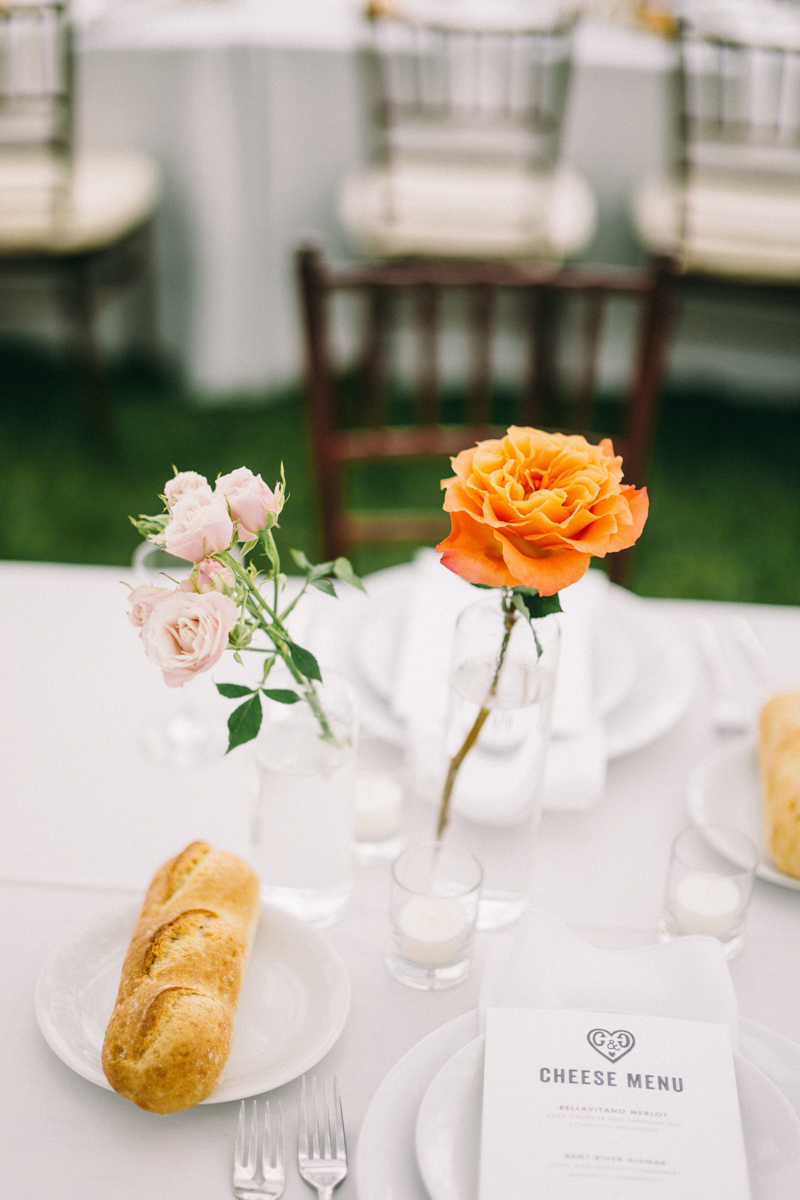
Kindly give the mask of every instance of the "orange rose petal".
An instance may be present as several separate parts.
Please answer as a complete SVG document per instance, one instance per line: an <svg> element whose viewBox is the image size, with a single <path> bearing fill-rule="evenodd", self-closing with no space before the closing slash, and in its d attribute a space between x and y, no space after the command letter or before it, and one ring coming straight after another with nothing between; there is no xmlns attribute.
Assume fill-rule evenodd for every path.
<svg viewBox="0 0 800 1200"><path fill-rule="evenodd" d="M509 572L517 583L536 588L542 596L549 596L579 580L585 573L589 566L591 555L567 549L534 557L521 551L510 539L501 536L503 555Z"/></svg>
<svg viewBox="0 0 800 1200"><path fill-rule="evenodd" d="M451 517L451 534L435 548L442 553L441 564L469 582L495 586L512 586L517 581L509 572L504 562L502 544L489 528L464 513L452 512Z"/></svg>
<svg viewBox="0 0 800 1200"><path fill-rule="evenodd" d="M631 517L631 525L619 531L615 538L610 539L606 552L609 553L629 548L636 542L641 534L648 515L649 507L649 498L646 488L636 489L631 486L623 486L621 490L628 503Z"/></svg>

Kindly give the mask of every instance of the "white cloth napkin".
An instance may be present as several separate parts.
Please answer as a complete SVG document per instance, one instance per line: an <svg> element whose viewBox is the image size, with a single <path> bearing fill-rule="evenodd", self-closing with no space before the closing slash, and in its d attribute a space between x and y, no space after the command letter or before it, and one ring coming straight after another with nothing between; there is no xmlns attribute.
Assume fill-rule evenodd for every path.
<svg viewBox="0 0 800 1200"><path fill-rule="evenodd" d="M631 950L605 950L586 944L553 916L539 910L527 910L520 919L513 934L496 936L488 957L480 997L480 1007L528 1007L614 1011L729 1024L734 1048L738 1045L739 1029L738 1004L722 946L715 938L693 936Z"/></svg>
<svg viewBox="0 0 800 1200"><path fill-rule="evenodd" d="M416 794L435 799L441 787L442 766L441 757L448 700L448 680L456 621L464 608L480 599L483 594L440 565L439 556L432 550L422 550L416 558L402 641L398 650L395 683L391 703L394 715L405 723L411 774ZM561 650L554 702L552 740L545 773L545 809L586 809L603 798L606 770L605 734L602 721L594 715L592 703L592 643L594 626L599 620L608 582L600 572L592 571L560 594L563 609Z"/></svg>

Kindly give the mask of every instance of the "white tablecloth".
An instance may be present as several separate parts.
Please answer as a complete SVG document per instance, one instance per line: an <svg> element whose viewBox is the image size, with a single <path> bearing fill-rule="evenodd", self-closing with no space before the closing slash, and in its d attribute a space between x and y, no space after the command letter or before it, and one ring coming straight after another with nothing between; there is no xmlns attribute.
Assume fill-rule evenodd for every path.
<svg viewBox="0 0 800 1200"><path fill-rule="evenodd" d="M137 745L137 730L150 713L172 701L125 618L124 570L8 563L0 566L0 744L3 750L0 888L4 917L5 982L0 992L0 1148L4 1194L34 1200L48 1180L65 1200L178 1200L216 1200L228 1194L237 1105L208 1105L170 1118L153 1116L77 1077L53 1055L37 1030L33 1007L34 982L45 957L127 894L140 895L155 866L187 840L200 836L247 855L247 803L251 782L245 749L210 767L189 771L155 766ZM713 744L704 688L683 720L658 742L611 764L605 801L586 814L546 814L541 830L534 901L602 946L628 946L652 942L661 904L669 841L686 822L686 779ZM339 1074L352 1158L364 1112L378 1084L402 1054L428 1032L475 1006L488 936L482 936L471 981L446 993L420 994L391 980L381 960L387 937L388 868L359 868L356 893L345 919L328 932L347 965L353 988L352 1010L341 1039L317 1069ZM748 922L746 951L731 966L741 1012L800 1043L800 893L758 880ZM778 686L797 685L800 675L800 611L780 608L651 601L679 622L742 611L750 618L772 662ZM288 1084L277 1092L286 1105L288 1146L294 1155L297 1084ZM290 1164L286 1200L310 1195ZM352 1175L336 1195L352 1200L358 1192Z"/></svg>

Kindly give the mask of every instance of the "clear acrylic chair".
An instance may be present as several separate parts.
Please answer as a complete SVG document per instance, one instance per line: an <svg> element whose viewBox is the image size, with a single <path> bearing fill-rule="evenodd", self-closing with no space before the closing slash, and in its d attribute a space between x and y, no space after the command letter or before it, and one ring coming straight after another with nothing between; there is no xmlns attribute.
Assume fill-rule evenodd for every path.
<svg viewBox="0 0 800 1200"><path fill-rule="evenodd" d="M361 249L379 257L417 256L531 258L555 262L582 249L593 235L596 217L595 198L583 177L560 158L561 136L571 68L573 17L547 17L540 6L499 4L474 6L466 2L461 6L449 5L439 20L428 5L423 15L391 16L372 13L372 46L365 55L363 75L372 135L371 166L347 177L340 195L340 213L345 226Z"/></svg>

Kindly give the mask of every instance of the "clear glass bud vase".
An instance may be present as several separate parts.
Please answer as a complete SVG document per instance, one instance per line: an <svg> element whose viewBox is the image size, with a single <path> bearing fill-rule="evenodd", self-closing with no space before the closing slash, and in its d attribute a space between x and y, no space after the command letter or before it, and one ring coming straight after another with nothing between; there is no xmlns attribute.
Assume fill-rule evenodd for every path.
<svg viewBox="0 0 800 1200"><path fill-rule="evenodd" d="M261 879L262 898L321 928L341 918L353 887L352 847L354 834L353 806L358 731L352 692L345 680L326 671L323 685L317 684L317 694L331 732L329 738L322 735L320 724L310 705L304 701L290 705L269 703L255 746L259 778L252 816L252 862ZM281 679L280 686L292 684Z"/></svg>
<svg viewBox="0 0 800 1200"><path fill-rule="evenodd" d="M473 745L460 764L453 789L446 836L473 853L482 863L484 874L478 918L478 929L497 928L518 918L531 891L535 840L542 809L543 775L549 741L553 698L560 648L560 627L556 614L532 621L515 610L509 622L497 595L468 607L458 620L453 648L445 751L448 761L459 752L483 708L490 710Z"/></svg>

